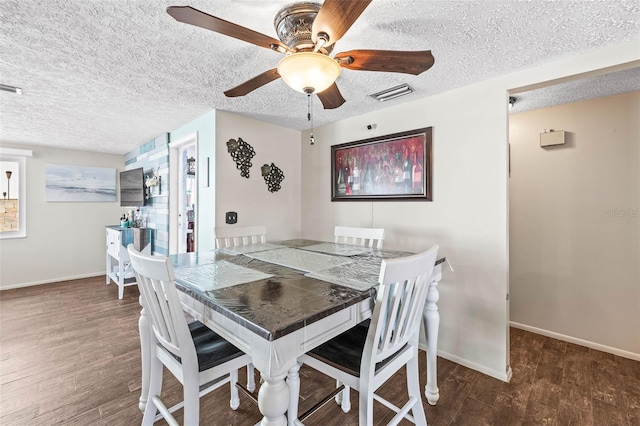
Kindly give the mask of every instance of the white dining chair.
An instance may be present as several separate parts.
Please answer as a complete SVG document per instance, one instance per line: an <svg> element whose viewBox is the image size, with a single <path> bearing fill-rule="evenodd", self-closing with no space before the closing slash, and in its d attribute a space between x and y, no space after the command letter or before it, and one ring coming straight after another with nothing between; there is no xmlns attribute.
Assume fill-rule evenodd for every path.
<svg viewBox="0 0 640 426"><path fill-rule="evenodd" d="M359 425L373 425L373 400L377 401L397 413L388 425L397 425L404 417L418 425L427 425L419 384L418 349L420 326L430 280L439 247L434 245L431 249L416 255L382 261L374 311L371 318L301 356L299 361L335 379L344 385L346 390L353 388L359 392ZM409 400L400 409L374 392L404 365L406 372ZM300 416L301 421L334 396L335 391L307 413Z"/></svg>
<svg viewBox="0 0 640 426"><path fill-rule="evenodd" d="M258 226L238 227L234 226L226 227L218 227L214 228L216 249L226 249L264 243L266 242L266 226L260 225ZM248 391L252 392L256 389L255 378L255 369L252 363L249 363L247 371L247 383L246 387Z"/></svg>
<svg viewBox="0 0 640 426"><path fill-rule="evenodd" d="M179 425L171 413L184 407L184 425L197 425L199 421L199 398L229 382L230 384L230 406L234 411L240 406L239 393L236 385L238 377L238 369L250 363L250 357L210 329L198 321L188 324L175 286L173 266L168 257L142 254L130 243L128 250L140 292L142 305L152 330L152 337L156 343L151 348L148 398L142 421L142 426L149 426L162 417L171 425ZM162 385L163 367L167 368L183 386L183 401L169 409L160 398Z"/></svg>
<svg viewBox="0 0 640 426"><path fill-rule="evenodd" d="M358 245L376 249L382 249L384 237L384 228L363 228L353 227L335 226L334 233L335 243Z"/></svg>
<svg viewBox="0 0 640 426"><path fill-rule="evenodd" d="M231 226L229 227L216 227L214 230L215 236L216 248L229 248L256 244L265 243L266 241L266 226L259 226L239 227Z"/></svg>

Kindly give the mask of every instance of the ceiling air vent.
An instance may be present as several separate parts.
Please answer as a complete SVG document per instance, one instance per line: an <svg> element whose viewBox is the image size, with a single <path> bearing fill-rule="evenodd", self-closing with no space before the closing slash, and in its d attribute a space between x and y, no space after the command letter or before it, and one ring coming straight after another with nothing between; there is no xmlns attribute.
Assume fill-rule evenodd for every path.
<svg viewBox="0 0 640 426"><path fill-rule="evenodd" d="M7 85L3 84L0 84L0 90L5 91L11 92L17 94L22 94L22 89L17 87Z"/></svg>
<svg viewBox="0 0 640 426"><path fill-rule="evenodd" d="M407 84L403 84L398 86L387 89L370 95L373 98L381 102L382 102L412 93L415 90Z"/></svg>

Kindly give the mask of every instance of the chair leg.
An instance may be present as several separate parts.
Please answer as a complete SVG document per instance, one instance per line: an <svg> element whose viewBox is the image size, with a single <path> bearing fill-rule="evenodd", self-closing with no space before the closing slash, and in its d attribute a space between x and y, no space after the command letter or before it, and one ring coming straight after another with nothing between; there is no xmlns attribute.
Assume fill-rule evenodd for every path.
<svg viewBox="0 0 640 426"><path fill-rule="evenodd" d="M199 425L199 386L198 373L197 371L191 372L184 371L183 395L184 397L184 425Z"/></svg>
<svg viewBox="0 0 640 426"><path fill-rule="evenodd" d="M230 402L230 406L232 410L237 410L240 404L239 392L237 387L235 386L238 381L238 370L234 370L230 372L230 396L231 394Z"/></svg>
<svg viewBox="0 0 640 426"><path fill-rule="evenodd" d="M426 426L427 422L422 401L422 396L419 383L418 352L416 349L413 357L407 362L406 366L407 388L409 396L413 396L418 399L412 408L413 417L417 426Z"/></svg>
<svg viewBox="0 0 640 426"><path fill-rule="evenodd" d="M147 403L145 408L142 422L142 426L153 426L157 410L151 396L160 396L162 387L163 367L162 363L157 358L154 353L150 356L149 377L149 383L147 399Z"/></svg>
<svg viewBox="0 0 640 426"><path fill-rule="evenodd" d="M250 392L254 392L256 387L255 380L255 369L253 364L249 363L247 366L247 388Z"/></svg>
<svg viewBox="0 0 640 426"><path fill-rule="evenodd" d="M373 426L373 395L374 389L371 389L367 388L359 390L359 426Z"/></svg>
<svg viewBox="0 0 640 426"><path fill-rule="evenodd" d="M344 413L348 413L349 412L351 408L350 397L350 387L345 385L345 387L341 393L340 394L342 395L340 404L341 408Z"/></svg>

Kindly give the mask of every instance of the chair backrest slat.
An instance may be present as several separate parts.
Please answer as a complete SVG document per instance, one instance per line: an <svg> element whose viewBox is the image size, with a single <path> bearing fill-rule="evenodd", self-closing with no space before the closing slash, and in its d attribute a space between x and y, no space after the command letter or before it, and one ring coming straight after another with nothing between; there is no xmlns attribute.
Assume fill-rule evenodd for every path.
<svg viewBox="0 0 640 426"><path fill-rule="evenodd" d="M183 359L189 358L191 362L197 362L197 357L195 349L174 281L175 277L172 264L168 257L146 255L136 250L134 246L130 243L128 250L132 265L135 272L139 290L141 295L142 304L155 336L159 343L170 352Z"/></svg>
<svg viewBox="0 0 640 426"><path fill-rule="evenodd" d="M334 239L335 243L339 243L362 246L377 249L381 249L383 244L384 236L384 228L361 228L353 227L335 226L334 233Z"/></svg>
<svg viewBox="0 0 640 426"><path fill-rule="evenodd" d="M250 227L230 227L216 228L214 229L216 245L216 248L229 248L264 243L266 242L266 226L252 226Z"/></svg>
<svg viewBox="0 0 640 426"><path fill-rule="evenodd" d="M396 328L397 326L394 320L396 317L401 304L401 291L394 291L403 284L401 283L395 283L390 285L389 289L384 299L387 299L383 303L389 307L383 317L387 326L383 328L380 343L380 349L384 351L388 349L392 342L393 335L397 335Z"/></svg>
<svg viewBox="0 0 640 426"><path fill-rule="evenodd" d="M395 317L395 328L399 331L394 334L392 342L395 345L399 339L408 334L407 331L412 325L410 321L411 317L410 312L415 306L414 300L418 286L415 279L411 279L401 283L395 284L400 287L404 287L404 291L400 291L400 299L402 300L401 309Z"/></svg>
<svg viewBox="0 0 640 426"><path fill-rule="evenodd" d="M374 310L365 348L365 353L371 351L374 365L399 351L404 346L411 341L417 343L421 317L426 301L430 278L434 267L439 246L435 246L427 251L419 254L402 258L382 260L376 304Z"/></svg>
<svg viewBox="0 0 640 426"><path fill-rule="evenodd" d="M158 340L164 344L174 346L178 351L177 336L170 315L167 315L168 309L166 306L166 295L161 282L157 282L145 276L140 276L141 285L139 285L140 291L143 296L143 305L156 333Z"/></svg>

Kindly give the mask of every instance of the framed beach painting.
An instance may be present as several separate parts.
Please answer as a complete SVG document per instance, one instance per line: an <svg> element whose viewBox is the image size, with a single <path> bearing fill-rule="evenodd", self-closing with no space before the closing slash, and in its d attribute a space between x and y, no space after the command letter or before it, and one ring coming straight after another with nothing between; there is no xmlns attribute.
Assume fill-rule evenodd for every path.
<svg viewBox="0 0 640 426"><path fill-rule="evenodd" d="M116 168L108 168L92 167L69 165L57 165L47 164L45 167L45 179L46 185L45 198L47 202L116 202Z"/></svg>
<svg viewBox="0 0 640 426"><path fill-rule="evenodd" d="M432 201L432 128L428 127L409 131L331 146L331 175L332 201L354 201L397 200Z"/></svg>

